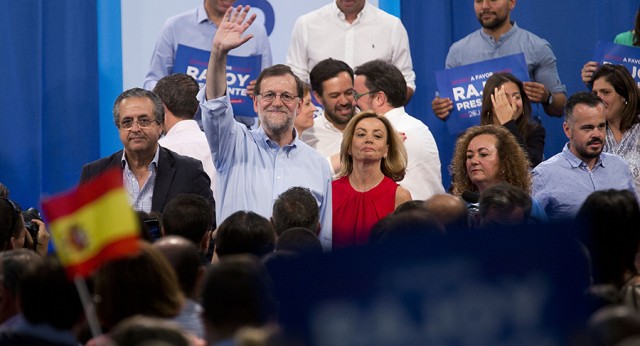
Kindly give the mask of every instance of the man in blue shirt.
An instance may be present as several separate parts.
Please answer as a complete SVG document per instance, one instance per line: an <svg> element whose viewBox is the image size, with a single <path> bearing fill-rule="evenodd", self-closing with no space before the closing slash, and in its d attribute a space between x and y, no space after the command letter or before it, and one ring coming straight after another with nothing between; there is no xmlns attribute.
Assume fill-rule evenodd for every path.
<svg viewBox="0 0 640 346"><path fill-rule="evenodd" d="M286 65L276 65L263 70L257 80L255 87L254 109L262 122L257 130L250 130L234 121L226 80L226 62L229 51L252 39L252 35L243 36L255 18L255 14L245 21L249 6L233 11L229 9L214 38L207 73L205 89L200 92L203 125L217 170L216 189L216 212L217 224L221 224L226 217L239 210L252 211L267 218L271 216L273 203L281 193L294 186L307 187L317 200L320 210L321 231L319 237L326 250L331 248L331 174L328 162L321 155L298 139L298 135L293 126L294 118L300 110L303 93L302 83Z"/></svg>
<svg viewBox="0 0 640 346"><path fill-rule="evenodd" d="M570 97L566 104L565 111L565 120L563 127L565 134L569 139L562 152L539 164L533 171L533 182L532 195L544 209L550 221L557 221L574 217L585 200L593 191L609 189L628 190L635 194L634 184L629 167L623 159L616 155L602 152L606 131L606 119L604 113L604 105L601 99L594 94L586 92L578 92Z"/></svg>
<svg viewBox="0 0 640 346"><path fill-rule="evenodd" d="M515 22L510 21L510 13L515 6L517 0L475 0L474 9L482 28L457 41L451 46L445 62L447 68L451 68L519 53L524 53L531 82L524 82L525 91L531 102L540 103L547 114L554 116L561 116L566 97L566 87L562 85L557 71L556 58L551 49L549 42L526 30L519 28ZM448 98L436 97L432 102L432 108L436 116L444 120L453 108L453 102Z"/></svg>

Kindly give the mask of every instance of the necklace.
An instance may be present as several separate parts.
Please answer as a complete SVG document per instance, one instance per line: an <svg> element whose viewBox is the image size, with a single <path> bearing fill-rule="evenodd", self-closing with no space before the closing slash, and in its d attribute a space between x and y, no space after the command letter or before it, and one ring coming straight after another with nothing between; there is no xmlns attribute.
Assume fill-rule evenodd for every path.
<svg viewBox="0 0 640 346"><path fill-rule="evenodd" d="M349 182L352 188L358 192L362 192L360 193L366 192L372 189L381 183L381 182L384 178L384 174L383 176L372 183L362 186L358 186L354 181L351 175L349 177Z"/></svg>

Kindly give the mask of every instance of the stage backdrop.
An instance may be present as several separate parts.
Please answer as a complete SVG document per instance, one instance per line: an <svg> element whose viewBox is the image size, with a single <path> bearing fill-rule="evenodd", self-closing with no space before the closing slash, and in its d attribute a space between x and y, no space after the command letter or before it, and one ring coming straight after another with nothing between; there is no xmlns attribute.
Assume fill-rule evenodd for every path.
<svg viewBox="0 0 640 346"><path fill-rule="evenodd" d="M78 180L82 165L120 148L111 114L113 99L125 88L141 85L160 26L168 16L197 4L199 0L20 0L0 0L0 46L4 47L0 59L0 74L4 77L0 87L0 136L3 144L0 148L0 181L9 187L13 198L25 207L38 206L40 196L71 188ZM585 89L579 78L580 67L592 56L597 40L612 40L616 33L631 29L638 4L637 0L606 1L590 0L522 0L517 2L512 18L521 26L550 41L557 57L560 76L570 93ZM433 71L443 68L446 54L451 43L480 27L473 13L473 2L468 0L401 0L401 17L409 33L415 70L417 74L417 91L407 110L425 122L431 129L439 145L446 187L449 183L448 168L454 141L447 133L445 124L432 115L430 106L435 90ZM298 15L332 1L273 0L268 2L274 9L271 43L275 62L283 62L293 23ZM542 121L547 129L547 143L545 153L547 157L559 152L566 139L561 130L561 119L541 115ZM379 1L382 8L396 10L398 0ZM261 24L270 22L263 14L259 13ZM153 23L142 20L152 19Z"/></svg>

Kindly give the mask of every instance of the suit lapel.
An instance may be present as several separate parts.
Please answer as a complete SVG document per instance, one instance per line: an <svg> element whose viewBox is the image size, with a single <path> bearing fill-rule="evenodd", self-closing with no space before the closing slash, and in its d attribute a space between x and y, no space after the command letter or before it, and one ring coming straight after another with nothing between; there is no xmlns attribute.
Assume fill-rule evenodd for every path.
<svg viewBox="0 0 640 346"><path fill-rule="evenodd" d="M175 172L174 161L172 156L168 153L166 149L159 147L160 152L157 170L156 171L156 177L152 199L152 210L161 212L165 204Z"/></svg>

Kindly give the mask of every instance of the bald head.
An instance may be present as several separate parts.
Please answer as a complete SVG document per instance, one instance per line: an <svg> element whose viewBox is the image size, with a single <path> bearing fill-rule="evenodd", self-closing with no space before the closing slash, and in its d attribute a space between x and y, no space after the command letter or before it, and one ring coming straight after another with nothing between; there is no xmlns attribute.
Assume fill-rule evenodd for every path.
<svg viewBox="0 0 640 346"><path fill-rule="evenodd" d="M188 239L178 236L167 236L153 243L152 246L160 252L166 257L178 276L179 284L185 295L191 298L195 297L197 282L201 274L201 270L199 254L197 247Z"/></svg>
<svg viewBox="0 0 640 346"><path fill-rule="evenodd" d="M468 219L468 209L463 200L456 196L449 194L437 194L424 201L423 207L443 225L447 231L456 230L466 230L469 228Z"/></svg>

